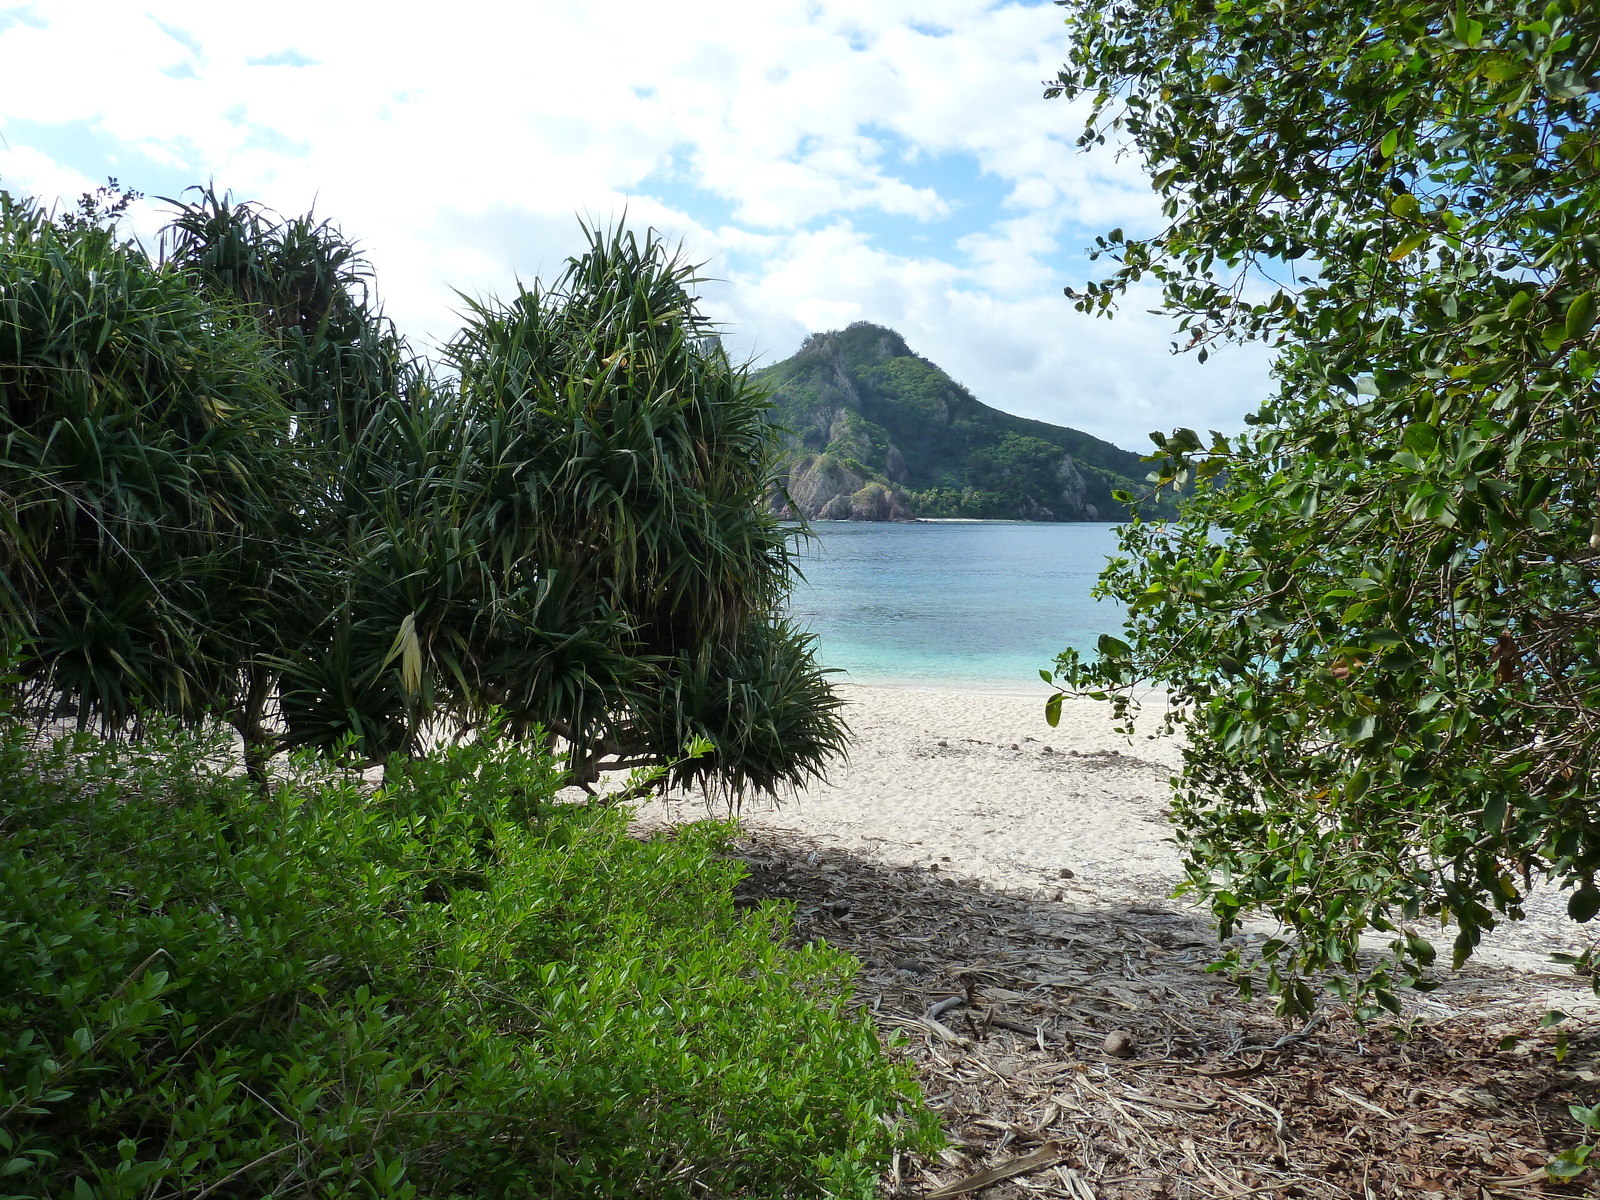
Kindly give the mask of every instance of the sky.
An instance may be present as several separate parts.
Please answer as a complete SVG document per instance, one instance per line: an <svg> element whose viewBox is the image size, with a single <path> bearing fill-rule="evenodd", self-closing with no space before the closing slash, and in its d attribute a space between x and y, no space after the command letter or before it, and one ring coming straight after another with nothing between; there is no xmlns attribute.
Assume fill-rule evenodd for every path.
<svg viewBox="0 0 1600 1200"><path fill-rule="evenodd" d="M358 241L375 267L381 301L402 330L426 347L447 339L459 324L460 296L508 295L518 280L550 279L582 244L581 222L655 227L704 265L703 303L733 352L759 366L792 355L806 334L865 320L887 325L995 408L1084 430L1132 449L1148 449L1148 432L1184 426L1233 432L1268 393L1268 356L1261 347L1225 348L1205 364L1172 353L1175 331L1152 290L1129 295L1114 321L1077 314L1061 290L1098 276L1085 251L1097 233L1157 229L1160 208L1134 153L1077 150L1083 104L1042 98L1042 84L1066 58L1066 31L1053 4L976 0L703 0L691 6L629 0L457 0L449 5L282 0L266 8L184 0L0 0L0 188L58 202L115 178L147 196L129 216L133 230L148 241L163 222L160 198L205 181L286 214L314 209Z"/></svg>

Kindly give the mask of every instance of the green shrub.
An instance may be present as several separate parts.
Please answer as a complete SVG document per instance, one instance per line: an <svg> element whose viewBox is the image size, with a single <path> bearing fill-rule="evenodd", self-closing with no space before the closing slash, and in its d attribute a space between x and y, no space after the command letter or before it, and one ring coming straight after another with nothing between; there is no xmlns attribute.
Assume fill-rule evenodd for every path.
<svg viewBox="0 0 1600 1200"><path fill-rule="evenodd" d="M220 746L164 730L137 750L75 738L39 751L14 727L0 732L0 1192L14 1197L329 1196L869 1196L890 1153L938 1138L905 1070L885 1060L868 1020L848 1005L853 960L823 944L784 949L790 915L777 906L736 913L731 894L741 868L720 855L732 827L706 823L670 839L634 840L623 813L550 804L558 773L549 757L494 738L398 765L376 795L326 763L306 758L270 799L218 768Z"/></svg>

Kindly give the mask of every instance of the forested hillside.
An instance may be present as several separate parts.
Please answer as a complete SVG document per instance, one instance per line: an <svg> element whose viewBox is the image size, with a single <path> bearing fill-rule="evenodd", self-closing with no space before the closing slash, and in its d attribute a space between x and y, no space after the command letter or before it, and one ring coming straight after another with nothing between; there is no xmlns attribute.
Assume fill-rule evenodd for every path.
<svg viewBox="0 0 1600 1200"><path fill-rule="evenodd" d="M791 433L787 483L793 506L810 519L904 520L916 517L1010 518L1051 521L1121 520L1129 509L1112 494L1119 489L1142 495L1146 470L1139 455L1075 430L1011 415L984 404L932 362L912 352L898 332L861 321L843 330L810 335L795 356L755 374L756 381L771 389L779 417Z"/></svg>

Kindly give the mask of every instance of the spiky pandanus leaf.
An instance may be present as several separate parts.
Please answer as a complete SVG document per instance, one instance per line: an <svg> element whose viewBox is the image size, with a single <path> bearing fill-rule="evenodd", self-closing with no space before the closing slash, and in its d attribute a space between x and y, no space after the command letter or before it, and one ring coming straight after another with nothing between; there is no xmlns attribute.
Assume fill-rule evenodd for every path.
<svg viewBox="0 0 1600 1200"><path fill-rule="evenodd" d="M309 214L284 219L257 205L218 195L213 187L195 187L192 200L168 199L176 210L162 237L162 259L184 272L195 287L245 307L274 347L302 444L340 449L359 437L377 408L389 397L406 395L426 377L421 363L382 312L372 292L372 270L357 246L332 223Z"/></svg>
<svg viewBox="0 0 1600 1200"><path fill-rule="evenodd" d="M823 778L830 763L845 756L849 734L840 713L843 703L815 660L815 639L784 620L753 623L736 645L710 645L678 655L667 668L663 685L640 703L639 719L652 745L681 747L701 738L712 747L704 754L679 760L669 774L674 785L703 787L709 798L720 797L735 803L749 792L771 793Z"/></svg>
<svg viewBox="0 0 1600 1200"><path fill-rule="evenodd" d="M110 228L84 221L56 220L33 203L0 193L0 482L6 516L0 524L0 568L28 643L21 666L35 701L119 728L144 703L192 720L233 705L239 688L239 664L270 631L286 565L277 548L294 541L298 514L289 498L306 494L305 476L287 449L289 416L281 401L277 369L253 323L198 296L178 273L158 268Z"/></svg>

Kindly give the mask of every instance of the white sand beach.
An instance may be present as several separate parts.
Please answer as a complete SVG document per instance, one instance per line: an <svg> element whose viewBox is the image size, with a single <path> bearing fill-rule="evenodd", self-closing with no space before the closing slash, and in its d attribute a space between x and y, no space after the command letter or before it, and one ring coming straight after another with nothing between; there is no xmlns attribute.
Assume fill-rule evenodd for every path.
<svg viewBox="0 0 1600 1200"><path fill-rule="evenodd" d="M1069 700L1055 730L1044 719L1044 689L1028 694L844 685L855 742L848 762L835 767L828 780L779 803L747 804L740 817L751 830L784 831L893 864L932 867L991 886L1072 899L1079 903L1152 902L1167 896L1179 880L1178 857L1162 814L1179 749L1170 739L1127 739L1115 731L1107 704ZM692 819L705 813L699 800L678 800L645 805L639 819L648 823ZM1147 724L1154 726L1159 699Z"/></svg>
<svg viewBox="0 0 1600 1200"><path fill-rule="evenodd" d="M1054 730L1044 720L1045 688L1012 693L843 684L854 740L849 761L833 768L828 779L782 801L747 804L740 816L746 829L791 835L799 842L848 851L888 865L929 867L989 887L1065 901L1075 907L1186 906L1169 898L1183 875L1165 812L1181 749L1173 738L1153 738L1163 706L1159 693L1150 696L1135 739L1117 733L1108 704L1087 700L1068 701ZM1545 889L1530 898L1529 920L1500 928L1485 941L1477 961L1553 974L1550 952L1582 948L1583 931L1564 916L1565 894ZM706 816L702 800L678 798L644 804L637 818L647 828ZM1446 947L1452 935L1440 930L1433 940ZM1569 990L1570 977L1553 985Z"/></svg>

